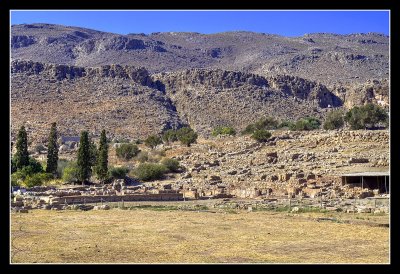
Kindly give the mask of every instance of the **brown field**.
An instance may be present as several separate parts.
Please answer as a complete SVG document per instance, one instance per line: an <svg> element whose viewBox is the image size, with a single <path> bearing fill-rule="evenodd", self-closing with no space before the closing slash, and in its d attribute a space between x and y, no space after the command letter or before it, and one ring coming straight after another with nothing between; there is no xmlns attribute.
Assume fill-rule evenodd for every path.
<svg viewBox="0 0 400 274"><path fill-rule="evenodd" d="M11 263L18 263L389 263L389 228L370 225L378 223L388 223L388 215L376 216L369 214L351 214L329 213L308 213L294 214L266 211L261 212L229 211L214 212L194 211L161 211L145 209L124 210L114 209L107 211L55 211L35 210L25 214L11 213ZM338 221L317 221L317 217L333 217ZM351 223L340 222L349 218L359 222Z"/></svg>

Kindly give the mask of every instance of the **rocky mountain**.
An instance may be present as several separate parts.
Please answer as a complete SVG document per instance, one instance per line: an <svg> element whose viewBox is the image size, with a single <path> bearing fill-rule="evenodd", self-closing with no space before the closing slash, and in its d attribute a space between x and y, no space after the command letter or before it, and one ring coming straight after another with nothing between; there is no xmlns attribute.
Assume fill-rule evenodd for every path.
<svg viewBox="0 0 400 274"><path fill-rule="evenodd" d="M13 59L24 59L47 63L53 63L89 67L114 64L141 66L146 67L150 73L173 71L195 68L206 68L248 72L266 76L289 74L325 84L364 82L369 79L378 79L389 78L389 37L377 33L342 35L323 33L309 34L299 37L286 37L261 33L245 32L230 32L210 34L183 32L153 33L149 35L141 34L122 35L97 31L83 28L46 24L24 24L11 26L11 49Z"/></svg>
<svg viewBox="0 0 400 274"><path fill-rule="evenodd" d="M21 124L25 124L32 142L46 142L50 122L56 121L62 135L78 135L81 130L87 129L97 136L103 128L108 128L110 137L135 139L187 124L206 137L216 125L231 125L240 130L262 117L273 116L282 120L292 120L309 115L323 119L327 111L332 107L348 108L368 102L389 106L388 64L389 37L375 33L350 35L314 34L291 38L274 35L246 32L231 32L207 35L196 33L164 33L119 35L80 28L45 24L13 25L11 31L11 99L12 139Z"/></svg>

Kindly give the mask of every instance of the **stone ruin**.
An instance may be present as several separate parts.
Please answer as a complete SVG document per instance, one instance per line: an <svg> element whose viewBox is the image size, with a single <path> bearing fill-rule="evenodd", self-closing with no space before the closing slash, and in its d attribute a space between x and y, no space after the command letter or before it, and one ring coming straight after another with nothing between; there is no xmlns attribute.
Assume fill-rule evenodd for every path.
<svg viewBox="0 0 400 274"><path fill-rule="evenodd" d="M169 183L154 182L134 185L127 184L124 179L115 180L110 184L95 186L75 186L60 188L52 186L36 186L25 191L21 189L13 193L14 197L11 203L12 211L25 213L32 209L48 209L59 210L63 209L86 210L106 210L111 208L106 203L119 202L144 201L180 201L206 199L222 199L221 207L227 206L232 203L237 204L236 208L251 208L256 205L268 208L284 203L291 199L293 205L302 201L308 201L309 205L322 207L327 210L348 212L371 213L389 213L389 203L371 206L371 202L367 207L361 200L384 199L388 200L390 194L383 194L373 190L348 184L344 185L339 177L324 177L311 174L295 173L293 174L284 174L275 181L268 184L264 187L225 185L220 176L214 175L208 177L208 186L196 188L191 185L190 181L185 181ZM244 207L242 202L236 202L244 199L246 202Z"/></svg>

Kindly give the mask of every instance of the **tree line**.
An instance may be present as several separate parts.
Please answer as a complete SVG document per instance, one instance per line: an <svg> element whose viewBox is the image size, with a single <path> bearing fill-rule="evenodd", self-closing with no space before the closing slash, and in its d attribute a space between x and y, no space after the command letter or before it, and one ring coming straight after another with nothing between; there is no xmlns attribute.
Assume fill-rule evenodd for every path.
<svg viewBox="0 0 400 274"><path fill-rule="evenodd" d="M77 155L77 160L72 162L60 161L58 156L57 131L56 122L51 125L48 141L47 158L45 168L35 159L29 156L27 132L24 126L20 127L17 137L16 148L16 152L11 159L11 182L13 186L21 185L21 182L28 187L39 185L43 182L58 178L68 182L78 182L87 183L93 174L103 183L113 178L124 178L129 171L125 168L113 167L109 170L108 163L108 144L105 129L101 133L98 149L90 138L88 131L82 131L81 133ZM176 172L179 168L179 161L166 158L162 160L160 164L150 163L145 163L149 159L148 155L142 154L141 159L137 159L142 163L132 172L138 179L145 180L150 180L162 177L165 172ZM183 144L189 147L192 144L196 142L198 135L194 130L188 127L184 127L176 130L169 129L161 136L155 135L151 135L144 141L145 145L152 149L163 142L168 143L179 140ZM116 148L117 157L124 160L129 160L137 155L141 152L135 144L125 143Z"/></svg>
<svg viewBox="0 0 400 274"><path fill-rule="evenodd" d="M27 133L25 127L21 126L17 135L16 148L16 152L11 159L11 181L12 185L19 185L19 182L23 181L25 185L29 187L42 184L41 182L50 180L55 178L59 178L63 175L58 171L59 156L58 158L57 132L56 123L52 123L48 140L48 145L46 166L44 169L40 163L29 155ZM89 140L89 136L87 131L82 131L80 139L80 145L78 150L76 172L77 179L84 183L89 179L93 171L99 180L103 180L107 178L108 170L108 147L105 130L102 130L100 138L100 142L98 150L94 143Z"/></svg>

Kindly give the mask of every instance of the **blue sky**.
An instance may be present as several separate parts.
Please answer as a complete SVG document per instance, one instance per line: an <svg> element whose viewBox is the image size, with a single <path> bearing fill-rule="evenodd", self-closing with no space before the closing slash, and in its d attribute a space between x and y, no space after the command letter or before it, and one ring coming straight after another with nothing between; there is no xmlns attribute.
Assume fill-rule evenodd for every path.
<svg viewBox="0 0 400 274"><path fill-rule="evenodd" d="M171 32L197 32L207 34L228 31L249 31L283 35L288 36L300 36L307 33L326 32L342 34L376 32L389 35L389 11L282 11L127 11L11 11L11 24L36 23L48 23L82 27L121 34L134 33Z"/></svg>

